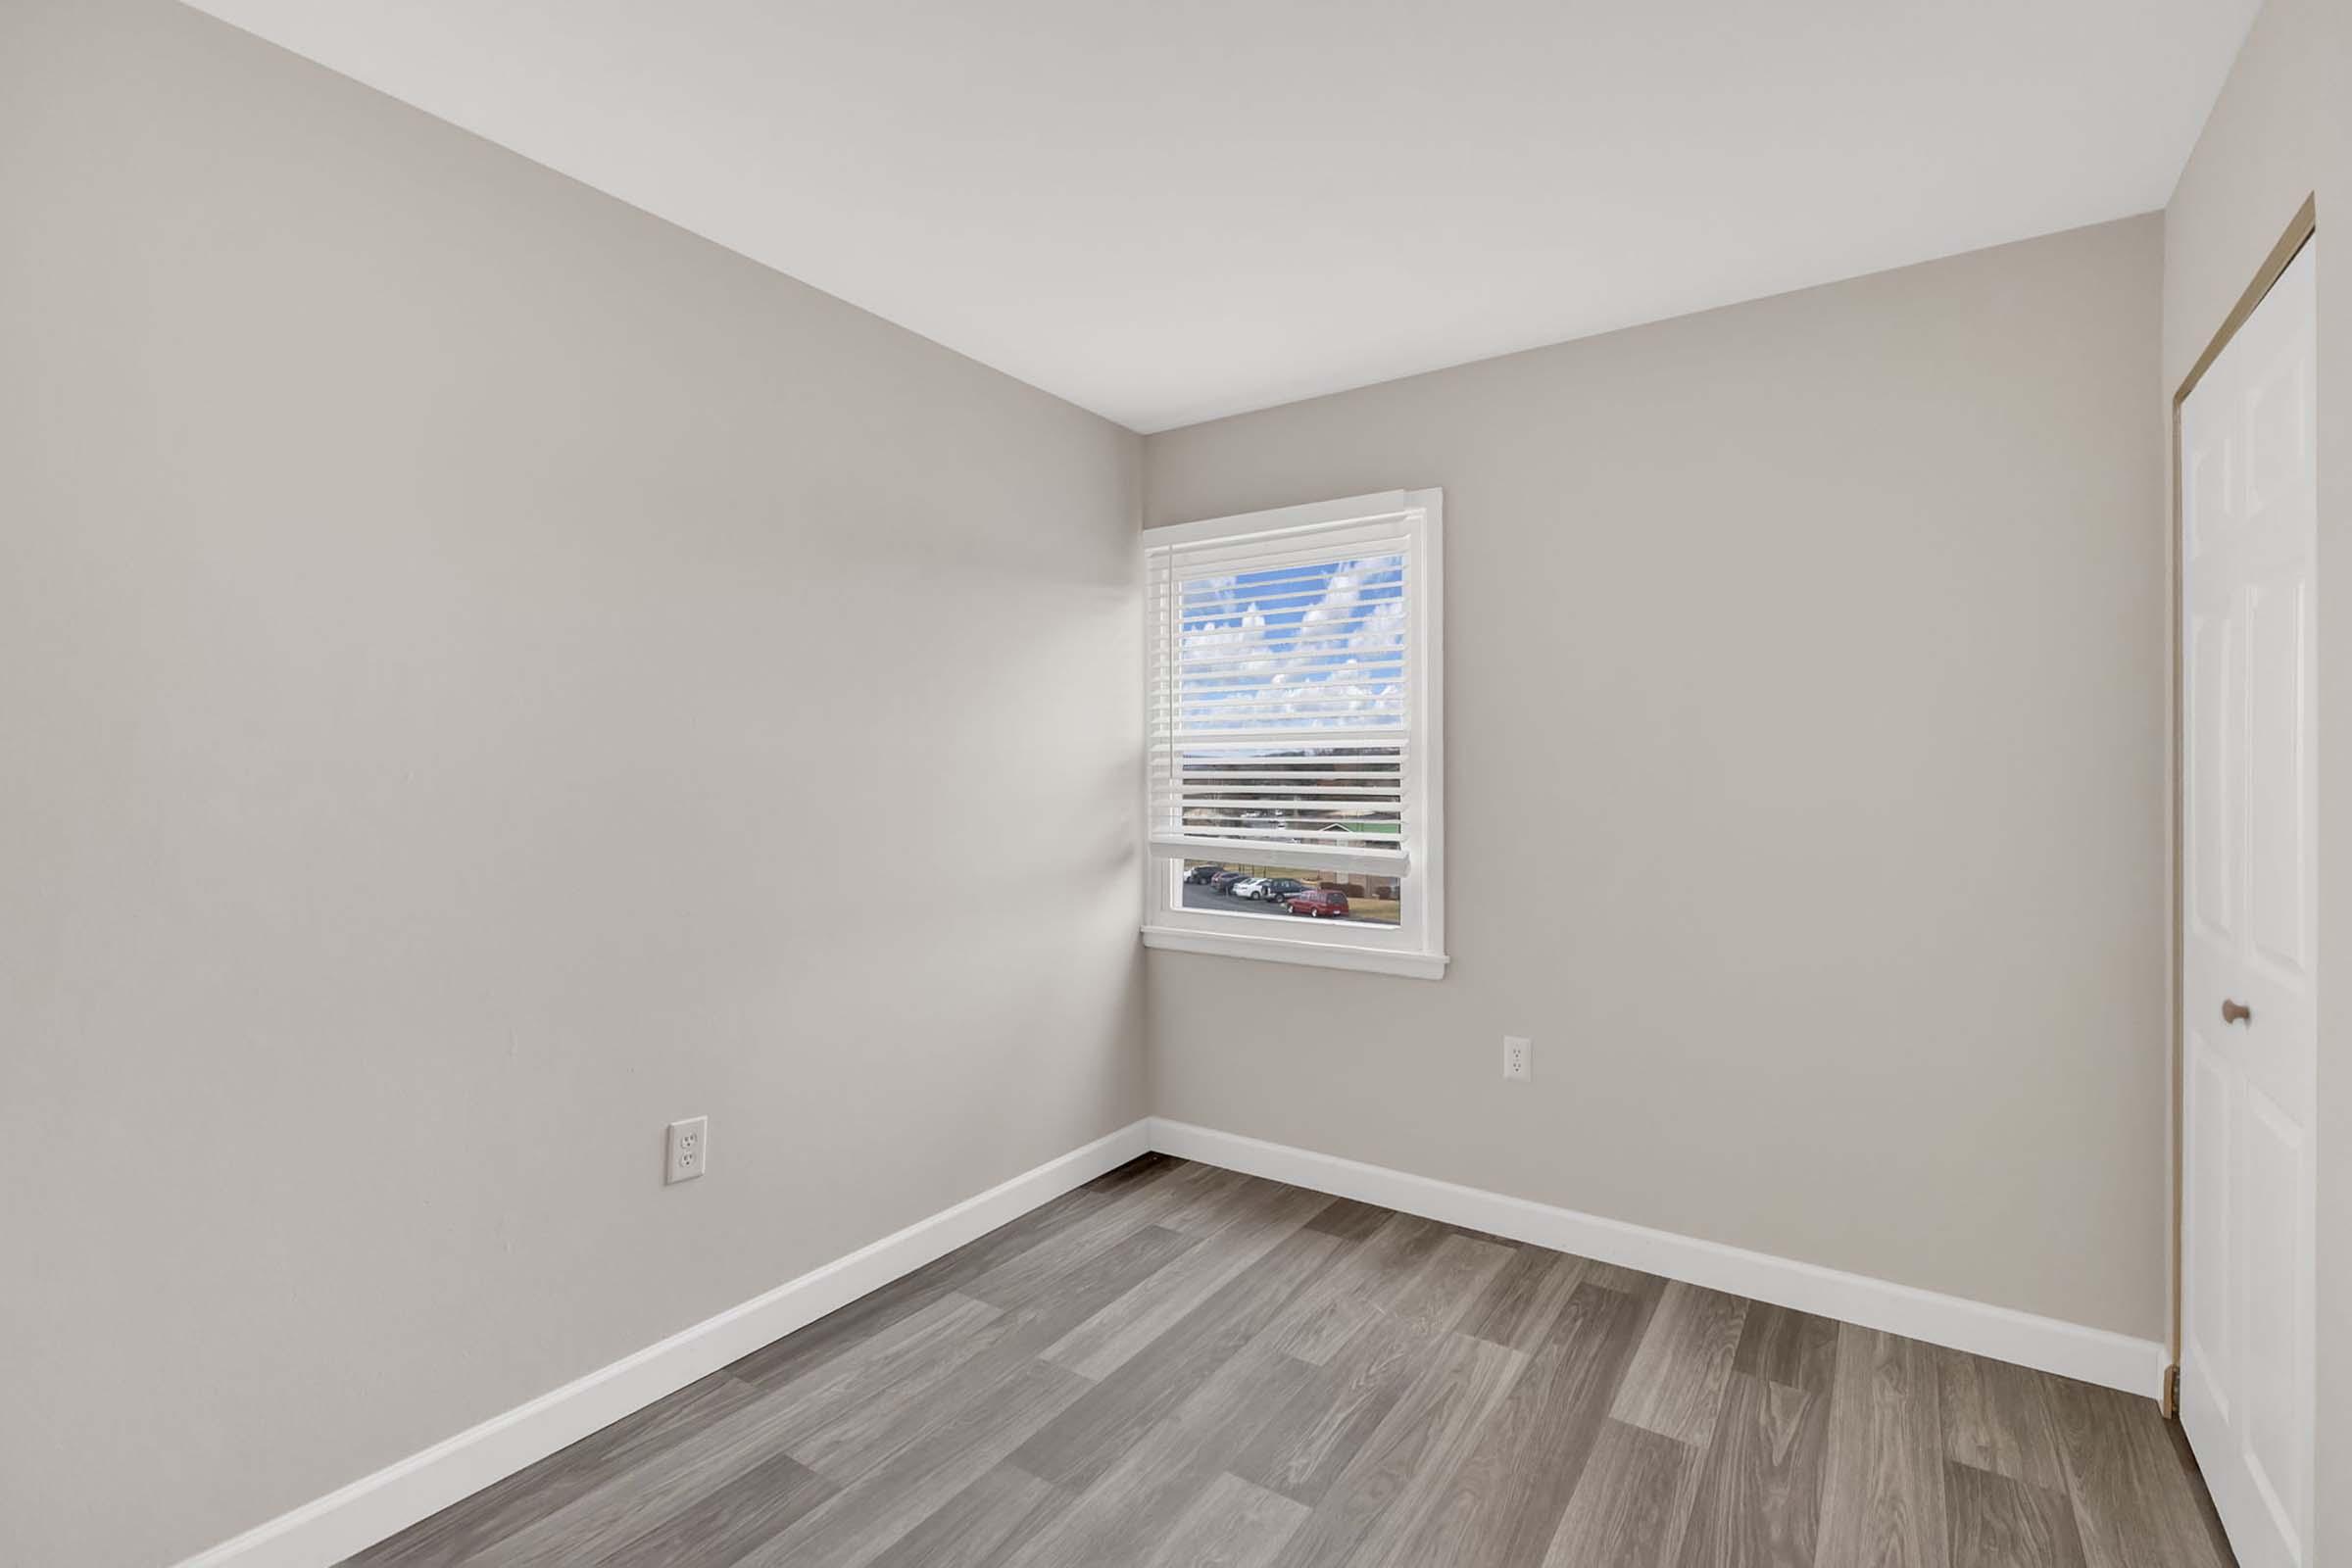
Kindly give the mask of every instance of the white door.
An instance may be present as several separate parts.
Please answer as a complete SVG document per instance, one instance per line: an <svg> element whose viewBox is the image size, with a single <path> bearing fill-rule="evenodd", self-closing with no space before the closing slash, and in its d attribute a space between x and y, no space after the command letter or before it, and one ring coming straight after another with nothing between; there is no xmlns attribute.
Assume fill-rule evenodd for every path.
<svg viewBox="0 0 2352 1568"><path fill-rule="evenodd" d="M2293 262L2181 407L2184 886L2183 914L2184 1173L2181 1417L2243 1568L2313 1568L2316 987L2316 350L2315 241Z"/></svg>

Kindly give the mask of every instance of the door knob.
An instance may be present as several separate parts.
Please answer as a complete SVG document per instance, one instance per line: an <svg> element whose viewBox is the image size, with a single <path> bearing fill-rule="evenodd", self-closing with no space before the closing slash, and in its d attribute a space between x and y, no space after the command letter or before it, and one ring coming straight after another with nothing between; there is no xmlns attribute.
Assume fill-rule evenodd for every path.
<svg viewBox="0 0 2352 1568"><path fill-rule="evenodd" d="M2251 1008L2246 1005L2226 998L2222 1003L2221 1013L2224 1024L2236 1023L2250 1023L2252 1016Z"/></svg>

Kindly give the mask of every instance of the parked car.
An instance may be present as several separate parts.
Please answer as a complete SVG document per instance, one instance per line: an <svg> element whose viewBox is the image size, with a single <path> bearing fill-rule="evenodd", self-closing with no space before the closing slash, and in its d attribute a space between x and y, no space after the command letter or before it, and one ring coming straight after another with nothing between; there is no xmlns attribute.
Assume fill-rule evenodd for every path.
<svg viewBox="0 0 2352 1568"><path fill-rule="evenodd" d="M1209 883L1214 876L1226 868L1214 865L1198 865L1188 868L1184 880L1189 885L1200 885Z"/></svg>
<svg viewBox="0 0 2352 1568"><path fill-rule="evenodd" d="M1228 893L1235 883L1243 879L1243 872L1226 869L1218 869L1208 880L1207 884L1213 893Z"/></svg>
<svg viewBox="0 0 2352 1568"><path fill-rule="evenodd" d="M1335 890L1317 888L1305 890L1291 897L1286 906L1291 913L1312 917L1346 917L1350 910L1347 895Z"/></svg>
<svg viewBox="0 0 2352 1568"><path fill-rule="evenodd" d="M1236 881L1228 888L1231 896L1242 899L1252 900L1264 898L1263 890L1269 879L1257 876L1249 876Z"/></svg>
<svg viewBox="0 0 2352 1568"><path fill-rule="evenodd" d="M1306 884L1297 879L1284 877L1261 878L1257 890L1245 896L1252 897L1266 902L1285 903L1291 898L1306 890Z"/></svg>

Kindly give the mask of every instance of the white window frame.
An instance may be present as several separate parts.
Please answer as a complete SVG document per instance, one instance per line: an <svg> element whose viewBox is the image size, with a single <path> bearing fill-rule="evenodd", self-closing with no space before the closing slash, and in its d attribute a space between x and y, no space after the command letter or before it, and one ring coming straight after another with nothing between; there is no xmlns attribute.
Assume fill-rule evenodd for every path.
<svg viewBox="0 0 2352 1568"><path fill-rule="evenodd" d="M1303 527L1401 517L1410 540L1407 591L1406 705L1410 737L1402 769L1406 869L1400 885L1400 919L1396 927L1303 920L1294 916L1186 909L1182 900L1183 859L1150 842L1153 811L1149 761L1146 769L1142 938L1148 948L1261 959L1430 979L1442 978L1448 961L1444 940L1443 778L1443 491L1432 488L1391 491L1143 530L1142 550ZM1152 646L1148 606L1143 695L1148 716L1160 650ZM1334 851L1336 870L1348 852Z"/></svg>

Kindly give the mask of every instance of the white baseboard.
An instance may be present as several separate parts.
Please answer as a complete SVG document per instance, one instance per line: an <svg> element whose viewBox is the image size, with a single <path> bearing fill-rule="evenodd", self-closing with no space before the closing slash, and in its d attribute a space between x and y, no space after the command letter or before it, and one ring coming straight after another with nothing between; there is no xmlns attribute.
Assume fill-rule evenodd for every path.
<svg viewBox="0 0 2352 1568"><path fill-rule="evenodd" d="M1148 1122L1138 1121L404 1459L187 1559L179 1568L324 1568L782 1337L1150 1150Z"/></svg>
<svg viewBox="0 0 2352 1568"><path fill-rule="evenodd" d="M1155 1117L1151 1124L1151 1147L1167 1153L1830 1317L2150 1397L2158 1397L2169 1357L2158 1343L1325 1154Z"/></svg>

